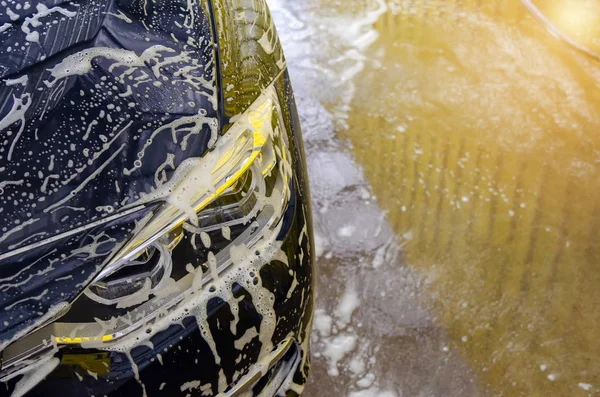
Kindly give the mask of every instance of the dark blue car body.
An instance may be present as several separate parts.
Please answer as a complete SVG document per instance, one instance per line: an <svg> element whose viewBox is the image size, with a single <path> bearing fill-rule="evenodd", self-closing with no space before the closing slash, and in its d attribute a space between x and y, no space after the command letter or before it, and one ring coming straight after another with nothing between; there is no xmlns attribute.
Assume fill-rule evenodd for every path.
<svg viewBox="0 0 600 397"><path fill-rule="evenodd" d="M285 62L268 10L262 1L229 0L217 1L111 0L58 2L21 0L8 4L7 13L0 13L0 207L0 348L2 356L0 395L55 396L218 395L299 395L306 380L309 364L308 342L313 306L313 257L310 204L300 127ZM273 348L267 357L260 334L264 316L246 287L236 282L226 287L234 302L212 297L202 303L208 314L204 329L192 315L155 333L148 340L123 352L67 337L56 339L56 326L104 321L128 311L91 301L83 292L145 221L167 204L163 198L152 199L154 192L172 178L187 159L204 157L227 135L236 117L250 107L267 89L274 92L281 108L282 122L291 155L290 197L282 215L277 237L286 258L260 257L260 286L272 294L276 325L269 335ZM198 268L202 262L191 249L188 234L172 253L174 274L191 262ZM228 242L213 240L211 249L217 251ZM249 335L241 350L235 342Z"/></svg>

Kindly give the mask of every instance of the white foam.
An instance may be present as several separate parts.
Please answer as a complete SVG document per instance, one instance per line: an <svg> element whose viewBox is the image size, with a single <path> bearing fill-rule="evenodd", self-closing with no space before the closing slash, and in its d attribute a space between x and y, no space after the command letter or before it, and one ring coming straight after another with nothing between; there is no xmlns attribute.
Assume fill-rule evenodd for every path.
<svg viewBox="0 0 600 397"><path fill-rule="evenodd" d="M350 323L352 314L360 305L361 300L358 295L356 288L356 284L352 279L347 283L345 291L336 308L335 315L339 321L340 327L345 327Z"/></svg>
<svg viewBox="0 0 600 397"><path fill-rule="evenodd" d="M338 376L339 374L338 364L346 355L354 350L356 346L357 338L355 334L344 333L335 336L330 339L322 353L327 358L329 362L328 374L331 376Z"/></svg>
<svg viewBox="0 0 600 397"><path fill-rule="evenodd" d="M374 257L372 262L372 266L375 268L379 268L380 266L384 264L385 259L385 255L387 247L386 245L383 245L377 249Z"/></svg>
<svg viewBox="0 0 600 397"><path fill-rule="evenodd" d="M17 122L20 122L20 126L16 136L15 137L12 142L6 159L11 160L13 151L25 127L25 114L29 108L32 102L31 96L28 92L19 97L13 96L13 104L10 110L0 122L0 131L4 131L11 125Z"/></svg>
<svg viewBox="0 0 600 397"><path fill-rule="evenodd" d="M37 296L27 297L17 301L5 307L5 310L9 310L16 306L29 301L38 301L42 299L49 291L48 289L45 289L41 294Z"/></svg>
<svg viewBox="0 0 600 397"><path fill-rule="evenodd" d="M185 383L181 385L180 389L182 392L187 391L189 391L200 388L201 382L200 380L195 380L193 381L185 382Z"/></svg>
<svg viewBox="0 0 600 397"><path fill-rule="evenodd" d="M348 238L352 236L355 232L356 230L356 226L352 225L346 225L342 227L337 231L338 236Z"/></svg>
<svg viewBox="0 0 600 397"><path fill-rule="evenodd" d="M49 8L42 3L37 3L36 8L37 12L30 17L26 17L20 29L26 34L25 39L30 42L39 42L39 34L37 31L33 31L32 28L37 28L43 24L39 20L53 13L59 13L65 17L70 18L75 17L78 13L71 11L67 10L64 8L56 6L51 8Z"/></svg>
<svg viewBox="0 0 600 397"><path fill-rule="evenodd" d="M222 233L223 237L227 240L231 240L231 230L229 226L225 225L224 224L221 228Z"/></svg>
<svg viewBox="0 0 600 397"><path fill-rule="evenodd" d="M347 397L397 397L398 395L396 392L392 391L382 391L379 389L375 387L367 389L358 391L350 392Z"/></svg>
<svg viewBox="0 0 600 397"><path fill-rule="evenodd" d="M323 309L318 309L314 311L313 327L320 335L324 337L328 337L331 333L333 321L332 317L325 313Z"/></svg>
<svg viewBox="0 0 600 397"><path fill-rule="evenodd" d="M12 20L10 21L15 21L19 19L21 17L9 8L7 7L5 12L8 17Z"/></svg>
<svg viewBox="0 0 600 397"><path fill-rule="evenodd" d="M372 386L376 378L374 374L370 372L370 373L365 374L361 379L356 382L357 386L364 389L368 388Z"/></svg>
<svg viewBox="0 0 600 397"><path fill-rule="evenodd" d="M348 365L348 369L355 375L359 375L365 372L366 368L366 363L363 357L359 356L354 356L350 361Z"/></svg>
<svg viewBox="0 0 600 397"><path fill-rule="evenodd" d="M585 391L589 391L594 387L591 384L587 383L580 383L582 382L578 383L578 387Z"/></svg>
<svg viewBox="0 0 600 397"><path fill-rule="evenodd" d="M328 240L316 231L314 233L314 239L315 253L317 257L317 258L322 256L325 251L330 244Z"/></svg>
<svg viewBox="0 0 600 397"><path fill-rule="evenodd" d="M234 342L234 345L237 350L243 350L245 346L246 346L255 338L259 336L259 334L255 327L252 327L247 330L244 334L244 335Z"/></svg>
<svg viewBox="0 0 600 397"><path fill-rule="evenodd" d="M4 81L6 85L7 86L11 86L19 84L19 85L26 86L28 82L28 76L26 75L24 75L14 79L7 79ZM1 33L1 29L0 31Z"/></svg>
<svg viewBox="0 0 600 397"><path fill-rule="evenodd" d="M200 234L201 240L205 248L210 248L211 244L211 239L207 232L201 231Z"/></svg>

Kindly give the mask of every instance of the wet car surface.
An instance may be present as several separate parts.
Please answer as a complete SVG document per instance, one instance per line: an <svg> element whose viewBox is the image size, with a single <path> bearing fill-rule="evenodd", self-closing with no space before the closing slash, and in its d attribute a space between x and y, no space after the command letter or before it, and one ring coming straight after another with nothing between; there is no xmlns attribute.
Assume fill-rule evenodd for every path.
<svg viewBox="0 0 600 397"><path fill-rule="evenodd" d="M600 382L597 361L599 347L595 337L598 326L598 190L599 63L553 36L520 2L356 1L300 1L272 0L271 5L288 58L292 80L296 82L300 116L306 131L308 168L312 186L319 273L313 344L313 374L305 394L362 397L380 396L597 395ZM534 2L569 35L595 51L594 41L576 35L580 30L591 31L596 24L576 27L558 19L548 6L556 6L569 14L568 2Z"/></svg>
<svg viewBox="0 0 600 397"><path fill-rule="evenodd" d="M285 61L272 20L264 1L216 1L185 2L75 2L67 4L10 2L1 18L1 104L0 193L0 305L1 395L26 396L157 395L299 395L303 390L310 363L309 336L313 310L313 252L311 212L301 131Z"/></svg>

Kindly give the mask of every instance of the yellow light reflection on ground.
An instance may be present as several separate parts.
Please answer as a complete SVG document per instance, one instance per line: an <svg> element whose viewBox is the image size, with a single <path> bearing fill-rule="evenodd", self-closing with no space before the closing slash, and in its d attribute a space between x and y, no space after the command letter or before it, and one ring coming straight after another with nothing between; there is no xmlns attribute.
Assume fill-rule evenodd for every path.
<svg viewBox="0 0 600 397"><path fill-rule="evenodd" d="M397 13L387 12L376 25L381 35L371 50L375 65L359 75L349 130L344 133L352 142L357 157L398 235L410 237L405 246L407 262L430 279L430 290L439 325L446 327L458 348L493 395L560 396L585 395L588 383L600 387L600 340L596 337L600 324L600 201L600 134L600 82L596 77L600 67L548 35L518 2L479 2L474 0L459 2L428 1L398 2ZM588 21L577 8L562 8L564 26L580 27Z"/></svg>
<svg viewBox="0 0 600 397"><path fill-rule="evenodd" d="M571 40L593 52L600 52L600 3L596 0L525 0L530 1L533 6L538 8L542 15L552 24Z"/></svg>

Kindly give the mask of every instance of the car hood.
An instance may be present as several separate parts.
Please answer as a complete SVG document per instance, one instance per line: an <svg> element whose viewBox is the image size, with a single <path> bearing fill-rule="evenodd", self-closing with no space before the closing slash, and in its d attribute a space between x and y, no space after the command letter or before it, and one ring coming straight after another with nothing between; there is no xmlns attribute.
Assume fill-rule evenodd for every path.
<svg viewBox="0 0 600 397"><path fill-rule="evenodd" d="M27 332L44 320L58 313L81 292L119 247L161 199L157 192L183 160L203 155L218 138L216 65L211 23L205 2L176 1L133 2L116 0L100 2L68 2L45 1L0 14L0 76L2 80L0 87L0 351L13 339Z"/></svg>

